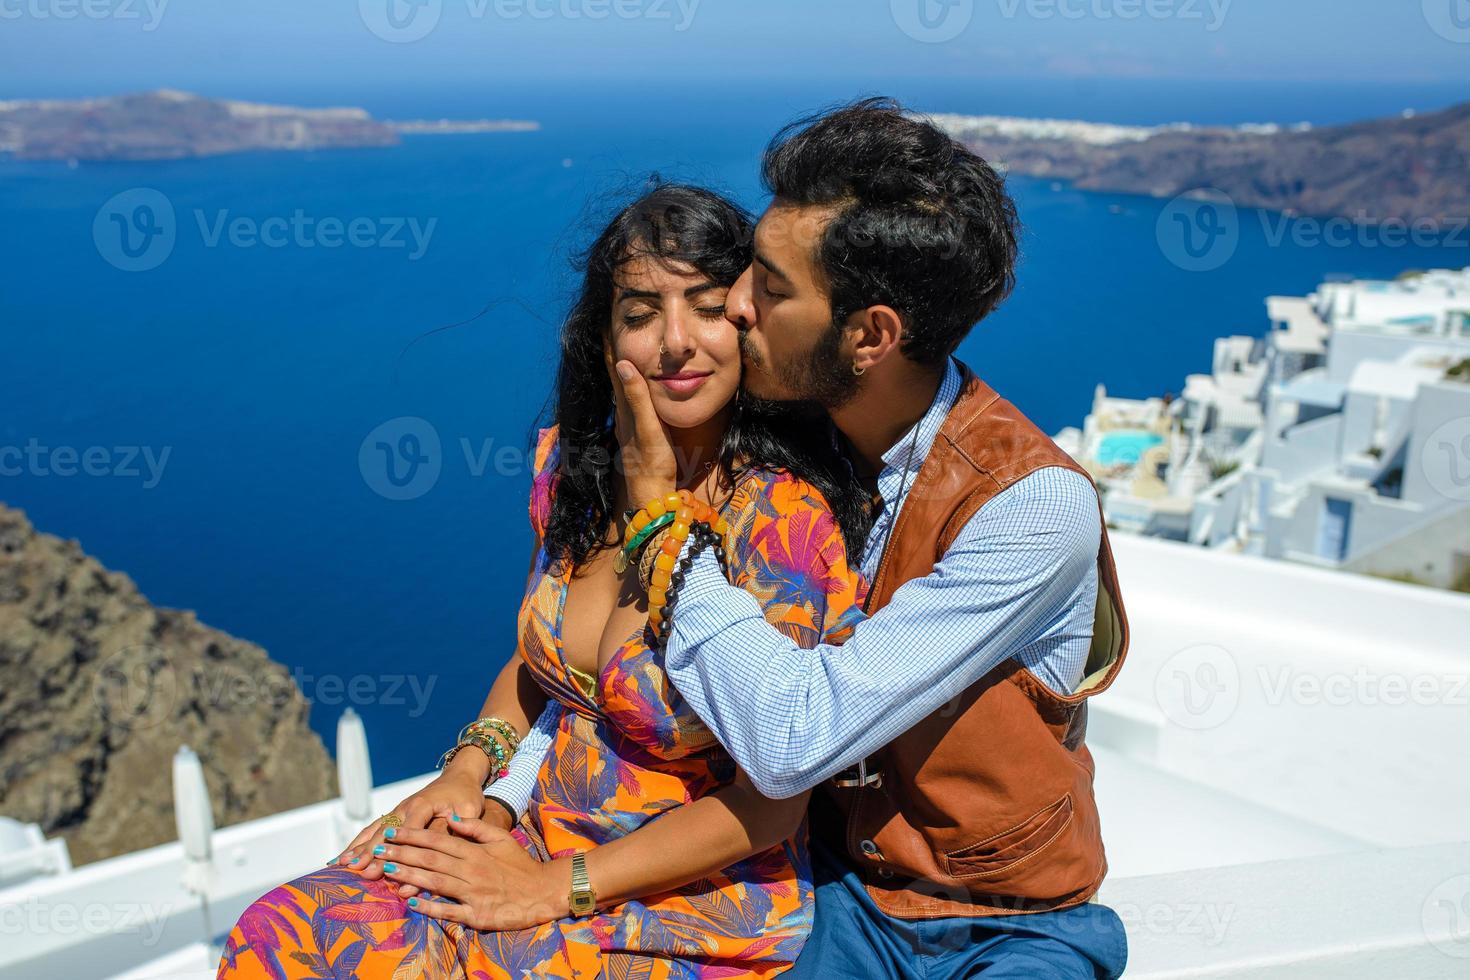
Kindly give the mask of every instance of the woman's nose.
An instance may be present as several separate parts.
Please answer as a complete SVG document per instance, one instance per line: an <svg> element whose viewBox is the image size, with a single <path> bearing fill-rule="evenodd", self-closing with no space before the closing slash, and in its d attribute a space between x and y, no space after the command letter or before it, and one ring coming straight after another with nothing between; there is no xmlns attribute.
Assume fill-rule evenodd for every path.
<svg viewBox="0 0 1470 980"><path fill-rule="evenodd" d="M755 315L753 301L753 267L748 267L728 291L725 304L725 316L738 330L743 332L750 329L755 324Z"/></svg>
<svg viewBox="0 0 1470 980"><path fill-rule="evenodd" d="M686 357L694 353L693 336L685 321L685 312L677 311L665 318L665 330L663 340L663 346L668 355L679 357Z"/></svg>

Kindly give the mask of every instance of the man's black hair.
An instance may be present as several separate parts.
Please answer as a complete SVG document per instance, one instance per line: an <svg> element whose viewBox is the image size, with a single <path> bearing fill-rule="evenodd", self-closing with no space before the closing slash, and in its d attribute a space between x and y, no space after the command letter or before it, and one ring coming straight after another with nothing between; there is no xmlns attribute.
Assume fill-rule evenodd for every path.
<svg viewBox="0 0 1470 980"><path fill-rule="evenodd" d="M973 326L993 310L1013 289L1019 221L1002 177L986 161L931 124L907 114L894 99L872 98L793 123L777 134L763 157L763 182L780 203L834 208L817 258L833 308L834 324L842 324L853 312L878 304L894 307L904 321L903 353L916 363L939 364L954 351Z"/></svg>

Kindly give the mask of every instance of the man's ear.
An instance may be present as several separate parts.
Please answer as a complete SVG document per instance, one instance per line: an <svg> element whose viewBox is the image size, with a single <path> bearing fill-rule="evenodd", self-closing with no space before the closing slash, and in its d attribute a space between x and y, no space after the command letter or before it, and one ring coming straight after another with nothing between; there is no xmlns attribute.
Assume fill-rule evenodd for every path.
<svg viewBox="0 0 1470 980"><path fill-rule="evenodd" d="M847 320L846 328L853 336L853 363L855 367L865 370L900 352L903 335L903 321L897 311L887 305L875 305L856 312Z"/></svg>

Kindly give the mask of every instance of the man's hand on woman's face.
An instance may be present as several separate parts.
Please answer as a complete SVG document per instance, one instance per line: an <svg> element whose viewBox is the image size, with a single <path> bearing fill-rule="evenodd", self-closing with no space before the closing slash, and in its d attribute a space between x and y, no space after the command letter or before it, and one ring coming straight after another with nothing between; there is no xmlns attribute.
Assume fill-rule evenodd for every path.
<svg viewBox="0 0 1470 980"><path fill-rule="evenodd" d="M621 451L621 464L630 507L639 507L672 491L677 483L678 465L667 429L654 408L648 381L630 360L615 361L609 344L605 349L605 360L610 376L615 402L616 432Z"/></svg>

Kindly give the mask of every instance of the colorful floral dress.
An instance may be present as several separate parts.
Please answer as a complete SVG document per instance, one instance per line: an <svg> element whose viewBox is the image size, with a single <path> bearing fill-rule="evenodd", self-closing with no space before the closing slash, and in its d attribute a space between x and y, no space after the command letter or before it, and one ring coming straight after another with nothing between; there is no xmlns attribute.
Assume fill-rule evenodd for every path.
<svg viewBox="0 0 1470 980"><path fill-rule="evenodd" d="M220 967L219 978L472 978L573 977L650 978L771 977L790 968L809 934L813 910L805 820L795 835L781 844L686 886L594 914L512 932L482 932L409 910L391 881L364 881L352 868L319 869L276 888L250 906L230 933ZM519 653L544 691L564 710L526 815L514 834L541 860L584 851L623 836L662 814L731 783L736 765L672 686L641 628L621 646L595 679L570 667L563 654L560 628L571 573L554 569L542 547L527 586L519 617ZM860 618L864 585L847 564L841 534L821 497L786 473L756 471L744 477L725 513L733 528L735 582L757 596L770 622L803 646L842 642ZM531 516L539 544L555 488L555 427L538 439Z"/></svg>

